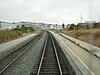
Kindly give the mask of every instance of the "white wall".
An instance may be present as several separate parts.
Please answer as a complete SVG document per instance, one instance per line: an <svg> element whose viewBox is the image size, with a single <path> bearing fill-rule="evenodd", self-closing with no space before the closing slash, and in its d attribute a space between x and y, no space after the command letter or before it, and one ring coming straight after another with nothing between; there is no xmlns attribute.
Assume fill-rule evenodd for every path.
<svg viewBox="0 0 100 75"><path fill-rule="evenodd" d="M16 27L16 25L8 22L0 22L0 26L1 24L0 29L11 29Z"/></svg>

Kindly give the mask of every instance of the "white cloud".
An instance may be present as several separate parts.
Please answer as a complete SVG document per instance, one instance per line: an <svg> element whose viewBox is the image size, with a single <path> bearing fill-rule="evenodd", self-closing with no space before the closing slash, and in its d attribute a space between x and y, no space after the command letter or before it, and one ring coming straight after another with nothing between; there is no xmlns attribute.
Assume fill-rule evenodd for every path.
<svg viewBox="0 0 100 75"><path fill-rule="evenodd" d="M19 19L19 21L25 20L28 21L37 21L49 23L68 23L79 22L80 20L80 16L82 12L84 20L88 20L88 11L92 11L90 10L88 10L89 5L88 0L0 0L0 13L1 13L0 15L4 16L8 18L8 16L15 17L13 18ZM93 2L93 6L92 10L93 15L92 16L93 20L95 20L99 21L100 19L99 15L100 11L99 9L100 5L100 1L98 0L92 0ZM0 20L4 20L6 21L6 19L0 17L2 19ZM7 20L8 21L12 21L8 19ZM13 21L18 21L16 20L12 20ZM90 16L92 15L90 14L89 14Z"/></svg>

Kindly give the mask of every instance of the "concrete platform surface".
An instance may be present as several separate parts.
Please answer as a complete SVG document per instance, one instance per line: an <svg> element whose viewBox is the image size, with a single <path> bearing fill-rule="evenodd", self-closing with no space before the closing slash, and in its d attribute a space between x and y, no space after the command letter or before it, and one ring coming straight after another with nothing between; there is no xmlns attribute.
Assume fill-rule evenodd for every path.
<svg viewBox="0 0 100 75"><path fill-rule="evenodd" d="M70 62L72 63L73 61L74 63L83 74L81 75L100 75L100 59L95 56L82 48L68 40L64 38L58 34L54 33L52 33L60 45L66 56L66 58L68 54L70 58L69 60L73 59L71 60L74 60Z"/></svg>

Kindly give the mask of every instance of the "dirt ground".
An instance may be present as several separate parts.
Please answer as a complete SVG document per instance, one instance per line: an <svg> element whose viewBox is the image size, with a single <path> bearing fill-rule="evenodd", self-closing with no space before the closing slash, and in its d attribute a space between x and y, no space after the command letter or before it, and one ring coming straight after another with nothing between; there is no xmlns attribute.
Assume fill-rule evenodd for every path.
<svg viewBox="0 0 100 75"><path fill-rule="evenodd" d="M95 46L99 47L100 49L100 29L92 29L88 30L74 30L70 31L66 30L62 30L61 32L68 35L81 40L88 43L93 44Z"/></svg>

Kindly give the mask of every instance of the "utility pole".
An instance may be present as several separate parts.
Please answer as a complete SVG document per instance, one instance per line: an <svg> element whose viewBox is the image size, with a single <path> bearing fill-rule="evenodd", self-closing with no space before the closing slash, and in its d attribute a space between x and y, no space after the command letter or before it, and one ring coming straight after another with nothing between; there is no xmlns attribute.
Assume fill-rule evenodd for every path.
<svg viewBox="0 0 100 75"><path fill-rule="evenodd" d="M81 13L81 17L80 20L81 18L81 22L82 24L83 17Z"/></svg>

